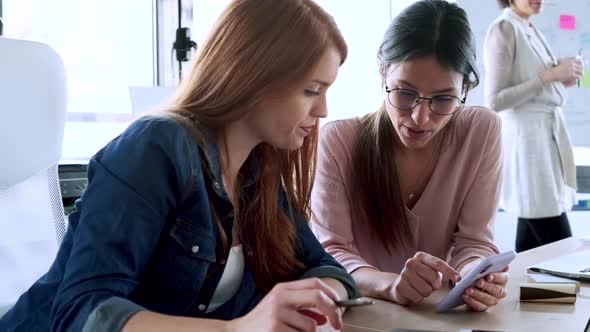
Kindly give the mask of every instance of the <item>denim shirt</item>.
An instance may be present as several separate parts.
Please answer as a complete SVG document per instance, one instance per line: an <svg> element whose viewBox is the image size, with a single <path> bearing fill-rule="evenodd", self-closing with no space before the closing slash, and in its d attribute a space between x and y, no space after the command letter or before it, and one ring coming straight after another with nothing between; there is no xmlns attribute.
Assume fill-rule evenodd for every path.
<svg viewBox="0 0 590 332"><path fill-rule="evenodd" d="M206 310L223 272L223 268L208 270L215 263L223 263L226 257L217 257L217 225L213 216L212 203L228 237L232 234L233 208L222 185L218 148L210 134L202 150L190 131L173 118L166 116L148 116L136 121L122 134L91 158L88 169L88 185L69 218L68 229L51 269L19 298L18 302L0 321L0 331L57 331L119 331L133 314L145 310L171 315L213 318L229 320L247 314L264 296L257 290L252 272L247 263L239 290L232 299L210 314ZM298 258L304 263L306 270L300 278L327 277L339 280L346 288L351 298L356 296L354 281L336 261L324 251L301 215L285 210L295 224L300 239ZM246 190L256 179L256 162L251 161L252 174L245 182ZM285 196L276 197L284 209L289 209ZM255 253L265 256L272 253Z"/></svg>

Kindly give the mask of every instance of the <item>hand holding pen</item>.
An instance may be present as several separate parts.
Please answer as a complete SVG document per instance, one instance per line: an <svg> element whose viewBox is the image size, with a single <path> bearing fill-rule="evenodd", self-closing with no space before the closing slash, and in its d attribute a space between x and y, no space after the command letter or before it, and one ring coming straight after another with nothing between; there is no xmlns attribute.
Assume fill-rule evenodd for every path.
<svg viewBox="0 0 590 332"><path fill-rule="evenodd" d="M547 70L541 74L541 80L546 83L557 81L562 83L566 87L571 87L575 85L583 78L583 74L584 68L582 59L577 57L572 57L564 58L560 59L557 65Z"/></svg>

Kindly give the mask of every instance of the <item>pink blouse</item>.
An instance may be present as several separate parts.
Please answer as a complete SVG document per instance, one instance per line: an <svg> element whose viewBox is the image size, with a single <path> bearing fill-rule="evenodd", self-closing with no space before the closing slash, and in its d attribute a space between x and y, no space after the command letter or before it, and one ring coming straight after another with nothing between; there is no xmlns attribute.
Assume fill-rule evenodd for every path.
<svg viewBox="0 0 590 332"><path fill-rule="evenodd" d="M312 195L312 229L325 249L351 273L360 267L373 267L386 272L400 273L406 261L419 250L448 261L451 266L455 268L465 260L472 257L484 257L499 253L493 242L493 226L498 206L501 178L501 121L493 111L479 107L465 107L457 116L450 124L448 140L443 143L441 154L430 179L421 196L412 209L406 209L413 235L412 245L389 254L378 240L372 238L371 232L351 217L351 209L355 208L351 201L348 177L351 165L351 156L353 145L357 137L358 118L337 121L326 124L321 131L317 174Z"/></svg>

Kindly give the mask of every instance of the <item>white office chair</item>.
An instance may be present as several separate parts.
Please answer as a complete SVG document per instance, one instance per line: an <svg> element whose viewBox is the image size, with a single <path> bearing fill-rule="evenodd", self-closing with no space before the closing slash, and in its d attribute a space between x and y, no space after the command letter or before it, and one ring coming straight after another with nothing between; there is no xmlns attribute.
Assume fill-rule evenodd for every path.
<svg viewBox="0 0 590 332"><path fill-rule="evenodd" d="M40 43L0 37L0 317L14 304L20 295L48 270L55 257L66 228L58 177L58 169L64 132L66 107L66 83L64 66L58 54L48 46Z"/></svg>

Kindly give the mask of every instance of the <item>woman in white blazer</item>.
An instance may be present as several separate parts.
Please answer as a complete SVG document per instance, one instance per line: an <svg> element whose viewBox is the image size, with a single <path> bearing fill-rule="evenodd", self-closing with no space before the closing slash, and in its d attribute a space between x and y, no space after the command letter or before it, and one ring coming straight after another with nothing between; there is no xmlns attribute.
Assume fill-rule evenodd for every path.
<svg viewBox="0 0 590 332"><path fill-rule="evenodd" d="M566 213L573 206L576 188L576 173L571 143L561 108L567 98L566 87L573 86L583 76L583 63L573 58L556 59L542 34L532 24L530 18L540 13L543 5L543 0L497 0L504 11L489 27L484 45L484 64L486 72L485 87L486 106L497 111L503 121L503 138L504 162L501 207L508 212L518 215L516 250L523 251L571 236L571 230Z"/></svg>

